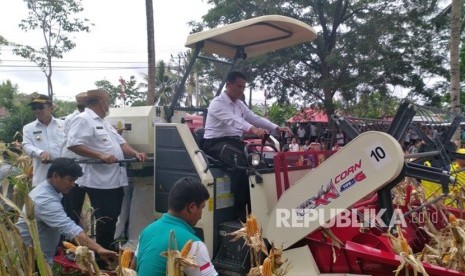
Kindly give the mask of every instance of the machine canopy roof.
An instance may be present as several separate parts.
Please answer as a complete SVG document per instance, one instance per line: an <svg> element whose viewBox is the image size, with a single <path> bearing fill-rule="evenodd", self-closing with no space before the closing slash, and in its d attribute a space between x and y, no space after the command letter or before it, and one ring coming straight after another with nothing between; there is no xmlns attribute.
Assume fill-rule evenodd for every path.
<svg viewBox="0 0 465 276"><path fill-rule="evenodd" d="M315 30L310 26L298 20L289 17L277 15L267 15L249 19L197 33L190 34L187 38L186 47L195 48L197 43L201 42L205 43L201 51L205 53L216 54L222 57L230 58L234 58L238 48L242 47L248 58L276 50L292 46L301 43L313 41L317 36Z"/></svg>

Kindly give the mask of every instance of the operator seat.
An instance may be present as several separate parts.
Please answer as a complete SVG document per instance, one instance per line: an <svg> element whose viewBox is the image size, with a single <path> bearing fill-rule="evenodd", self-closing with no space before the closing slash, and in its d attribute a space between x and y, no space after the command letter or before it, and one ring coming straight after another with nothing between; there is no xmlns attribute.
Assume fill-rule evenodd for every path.
<svg viewBox="0 0 465 276"><path fill-rule="evenodd" d="M207 158L210 165L212 165L216 167L219 166L224 166L224 164L222 161L218 160L207 154L205 152L203 148L204 140L204 133L205 129L203 127L199 127L193 130L193 136L196 143L200 150L202 150Z"/></svg>
<svg viewBox="0 0 465 276"><path fill-rule="evenodd" d="M194 139L197 144L199 148L203 150L204 135L205 129L203 127L199 127L195 129L194 129L193 133Z"/></svg>

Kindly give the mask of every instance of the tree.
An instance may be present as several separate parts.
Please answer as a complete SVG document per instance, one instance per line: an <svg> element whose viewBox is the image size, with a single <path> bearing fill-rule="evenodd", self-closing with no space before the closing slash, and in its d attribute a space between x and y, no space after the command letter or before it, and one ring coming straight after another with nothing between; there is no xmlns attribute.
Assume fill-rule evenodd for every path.
<svg viewBox="0 0 465 276"><path fill-rule="evenodd" d="M169 105L174 94L174 89L176 82L176 77L168 68L163 60L162 60L157 63L157 68L155 78L155 82L156 86L155 89L155 93L154 104L160 106L164 106ZM141 84L141 86L146 88L148 84Z"/></svg>
<svg viewBox="0 0 465 276"><path fill-rule="evenodd" d="M9 43L7 41L4 37L0 35L0 50L2 45L6 45ZM1 55L1 50L0 53Z"/></svg>
<svg viewBox="0 0 465 276"><path fill-rule="evenodd" d="M459 56L460 42L460 28L461 24L460 19L461 4L461 0L452 0L451 13L451 27L450 50L450 83L451 105L452 111L456 112L460 112L460 69L459 62L460 54ZM458 129L454 135L453 139L459 148L460 146L460 129Z"/></svg>
<svg viewBox="0 0 465 276"><path fill-rule="evenodd" d="M154 30L153 7L153 0L146 0L146 7L147 29L147 36L148 58L148 75L147 80L148 84L147 91L147 105L153 105L155 102L155 86L156 66L155 62L156 58L155 53Z"/></svg>
<svg viewBox="0 0 465 276"><path fill-rule="evenodd" d="M462 44L462 47L460 55L460 79L464 81L465 81L465 44Z"/></svg>
<svg viewBox="0 0 465 276"><path fill-rule="evenodd" d="M24 125L34 120L34 117L28 103L30 102L30 98L18 93L18 89L17 85L13 85L10 80L4 81L0 84L0 105L6 108L9 114L7 117L1 119L0 124L1 124L0 131L0 140L9 143L15 140L22 140L21 132Z"/></svg>
<svg viewBox="0 0 465 276"><path fill-rule="evenodd" d="M198 58L190 71L183 88L184 92L180 100L184 99L184 106L193 107L193 96L196 95L196 107L203 107L208 106L209 102L213 99L217 84L219 79L226 74L225 68L218 67L218 64L214 63ZM175 56L171 56L168 66L168 70L175 76L176 82L176 89L179 89L178 86L193 56L193 51L187 50L188 51L179 53ZM207 53L205 56L209 56Z"/></svg>
<svg viewBox="0 0 465 276"><path fill-rule="evenodd" d="M110 103L114 104L114 106L118 107L138 105L144 105L146 101L146 93L140 92L138 87L137 82L134 76L130 76L129 81L122 79L119 80L119 84L115 85L107 80L100 80L95 82L95 85L100 89L102 89L108 92L110 97Z"/></svg>
<svg viewBox="0 0 465 276"><path fill-rule="evenodd" d="M461 96L462 92L460 86L460 79L463 78L464 62L463 54L465 53L462 47L462 53L460 53L460 35L465 26L465 17L461 14L461 10L465 7L465 1L461 0L452 0L451 4L447 5L434 19L435 25L449 25L450 36L449 37L449 64L450 66L449 75L445 78L450 80L450 83L442 82L437 86L444 91L447 91L444 96L445 102L449 104L450 109L455 112L463 112L463 104L464 100ZM460 147L460 132L458 128L452 139Z"/></svg>
<svg viewBox="0 0 465 276"><path fill-rule="evenodd" d="M287 120L296 114L298 110L296 106L292 104L289 103L285 104L279 104L278 102L274 102L270 107L268 111L268 118L273 122L274 122L279 125L284 125Z"/></svg>
<svg viewBox="0 0 465 276"><path fill-rule="evenodd" d="M379 92L369 93L360 95L360 99L359 102L351 106L342 106L341 108L345 114L349 114L354 117L365 118L380 119L391 116L395 114L400 101L397 97L389 95Z"/></svg>
<svg viewBox="0 0 465 276"><path fill-rule="evenodd" d="M82 11L81 0L24 0L27 4L29 11L27 19L21 21L19 27L26 32L32 30L41 29L44 38L45 46L37 50L31 46L12 43L15 47L13 53L22 57L30 60L35 63L45 75L47 79L49 97L53 98L52 71L52 62L54 58L63 59L63 54L72 50L76 45L69 36L72 33L84 31L89 32L89 26L88 19L81 19L72 17L73 15Z"/></svg>
<svg viewBox="0 0 465 276"><path fill-rule="evenodd" d="M209 4L215 5L203 18L203 22L196 25L198 29L231 23L248 18L268 14L280 14L302 20L312 26L317 26L318 34L316 41L285 49L249 61L247 74L266 86L271 93L279 102L286 101L290 98L301 101L304 105L317 102L322 103L328 115L333 114L335 107L333 99L336 95L342 99L345 105L351 105L358 102L361 94L367 94L397 86L403 87L424 98L434 95L434 91L425 84L425 78L446 74L445 64L447 47L443 36L439 36L430 21L432 15L438 13L437 0L415 0L409 1L373 0L348 1L344 0L305 0L283 1L272 0L262 1L224 1L210 0Z"/></svg>

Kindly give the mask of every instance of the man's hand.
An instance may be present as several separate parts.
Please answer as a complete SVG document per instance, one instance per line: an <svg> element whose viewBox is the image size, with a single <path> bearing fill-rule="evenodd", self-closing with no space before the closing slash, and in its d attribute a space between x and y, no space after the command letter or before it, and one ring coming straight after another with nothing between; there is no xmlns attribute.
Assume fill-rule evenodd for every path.
<svg viewBox="0 0 465 276"><path fill-rule="evenodd" d="M118 253L114 252L115 251L108 250L102 247L96 252L109 266L113 266L116 263L118 263L119 256Z"/></svg>
<svg viewBox="0 0 465 276"><path fill-rule="evenodd" d="M265 131L264 130L253 126L250 130L250 131L261 139L263 139L264 135L265 135Z"/></svg>
<svg viewBox="0 0 465 276"><path fill-rule="evenodd" d="M135 158L142 162L145 162L147 159L147 155L146 153L138 152L135 154Z"/></svg>
<svg viewBox="0 0 465 276"><path fill-rule="evenodd" d="M45 164L50 163L51 159L51 155L48 152L44 151L40 154L39 158L41 161L41 163Z"/></svg>
<svg viewBox="0 0 465 276"><path fill-rule="evenodd" d="M99 159L103 161L108 164L114 163L118 160L117 159L114 155L101 154L99 157Z"/></svg>

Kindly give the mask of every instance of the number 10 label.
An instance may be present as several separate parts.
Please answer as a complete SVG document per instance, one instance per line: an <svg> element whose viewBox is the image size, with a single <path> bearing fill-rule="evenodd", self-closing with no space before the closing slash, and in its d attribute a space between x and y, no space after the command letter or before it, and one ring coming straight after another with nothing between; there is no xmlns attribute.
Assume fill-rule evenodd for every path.
<svg viewBox="0 0 465 276"><path fill-rule="evenodd" d="M381 144L373 144L365 150L370 160L374 167L378 170L382 168L388 164L391 160L390 155Z"/></svg>

